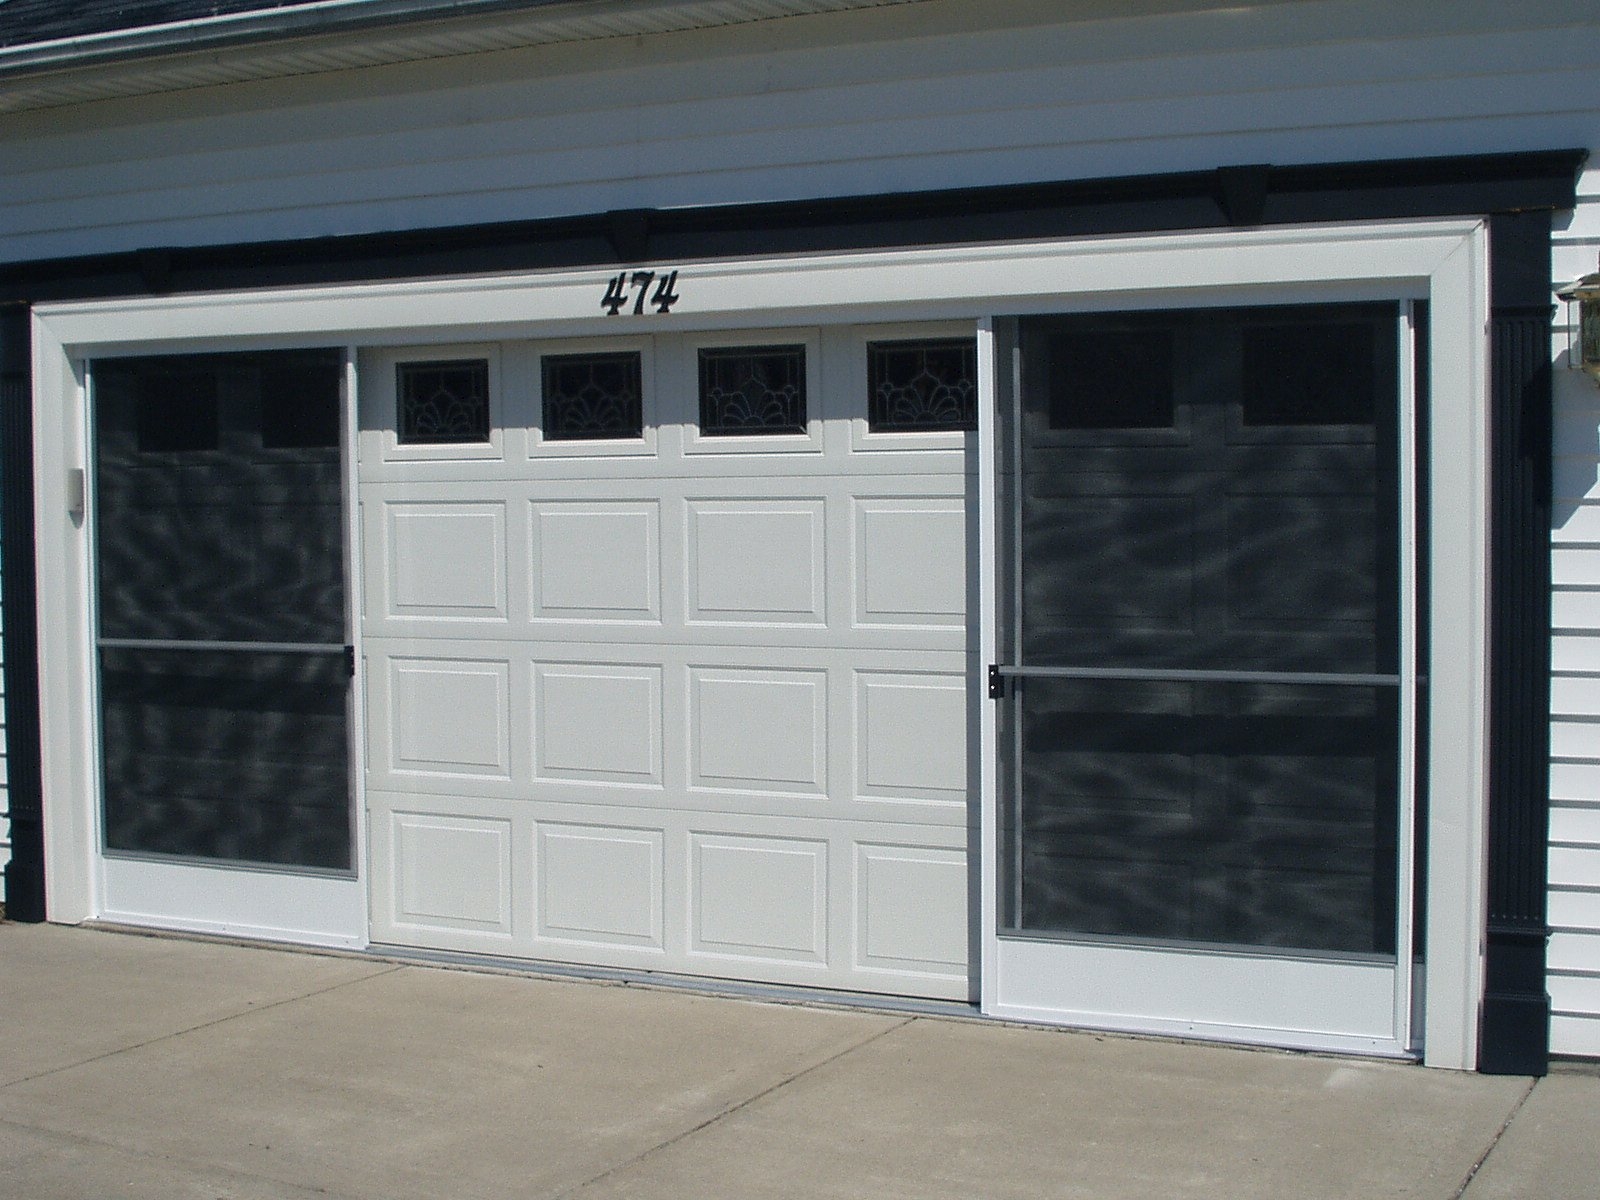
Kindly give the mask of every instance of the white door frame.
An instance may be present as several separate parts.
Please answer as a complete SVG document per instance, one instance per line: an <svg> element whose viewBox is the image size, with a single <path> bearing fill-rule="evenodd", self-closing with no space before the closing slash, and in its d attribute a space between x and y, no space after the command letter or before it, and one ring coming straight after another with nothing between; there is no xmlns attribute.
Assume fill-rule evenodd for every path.
<svg viewBox="0 0 1600 1200"><path fill-rule="evenodd" d="M65 413L82 445L82 513L69 515L82 534L87 561L81 564L88 594L84 598L88 637L84 646L88 781L92 800L86 815L95 852L90 863L91 917L109 923L342 948L358 948L367 945L367 906L359 846L366 844L354 736L365 710L364 686L359 672L349 693L352 869L348 871L302 870L265 864L219 863L173 856L97 852L104 842L99 789L99 673L93 633L98 624L94 583L96 556L93 386L85 358L74 366L78 389L77 418ZM341 476L346 564L355 544L355 376L353 351L345 349L341 370ZM354 633L360 583L358 573L347 566L345 592L347 637Z"/></svg>
<svg viewBox="0 0 1600 1200"><path fill-rule="evenodd" d="M998 932L989 1011L1013 1019L1405 1058L1415 1052L1413 961L1415 778L1418 687L1416 577L1418 542L1415 506L1416 338L1415 302L1403 301L1395 318L1397 483L1398 726L1395 945L1400 949L1391 957L1285 951L1033 934ZM1010 448L995 445L995 455L1019 471L1020 405L1014 320L1006 320L995 329L997 428L1009 430ZM1009 589L1014 610L996 619L1011 645L1000 652L1004 665L1015 667L1025 564L1013 539L1006 569L1013 574ZM994 712L999 725L1009 713L1012 760L1021 754L1021 696L1010 687ZM1021 495L1015 485L993 496L1003 533L1016 536ZM1017 779L1006 792L997 777L993 815L1016 798ZM1013 860L1008 880L1014 889L1022 866Z"/></svg>
<svg viewBox="0 0 1600 1200"><path fill-rule="evenodd" d="M679 300L669 313L604 315L600 302L615 269L38 305L34 310L36 512L47 904L51 920L79 921L105 915L99 876L91 602L92 565L85 521L64 495L69 472L87 469L85 362L99 355L339 344L365 346L866 321L965 319L1077 309L1286 303L1299 300L1426 299L1431 307L1432 462L1435 503L1430 550L1434 593L1453 600L1433 613L1430 673L1430 792L1426 998L1427 1062L1458 1067L1474 1066L1484 924L1487 485L1487 234L1483 221L1457 219L1191 233L676 264ZM996 763L992 715L982 703L973 705L985 815L980 835L979 967L985 1009L996 1010L993 810ZM981 453L978 641L983 661L995 662L994 463ZM980 447L993 447L995 393L993 328L981 328Z"/></svg>

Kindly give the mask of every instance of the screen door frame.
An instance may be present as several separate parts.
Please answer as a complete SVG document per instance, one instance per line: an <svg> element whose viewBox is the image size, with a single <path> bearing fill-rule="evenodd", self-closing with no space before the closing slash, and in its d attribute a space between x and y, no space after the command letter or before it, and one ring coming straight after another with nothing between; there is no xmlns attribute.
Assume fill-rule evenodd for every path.
<svg viewBox="0 0 1600 1200"><path fill-rule="evenodd" d="M1008 485L1023 474L1023 349L1012 333L1018 322L1006 321L1006 339L997 346L999 455L1001 475L999 566L1011 575L998 590L1008 610L998 614L1002 642L990 692L1002 730L1001 760L1013 766L996 787L999 805L1018 806L1024 785L1022 723L1029 679L1206 681L1294 683L1298 686L1396 689L1397 760L1392 764L1396 795L1377 799L1396 805L1394 956L1206 944L1196 941L997 929L996 935L1011 1006L1034 1011L1066 1011L1077 1025L1399 1057L1415 1052L1413 944L1418 673L1416 458L1418 316L1414 300L1394 304L1396 354L1393 405L1379 401L1377 420L1391 422L1398 470L1393 493L1379 491L1376 503L1396 505L1397 676L1352 677L1313 671L1279 678L1277 672L1105 668L1085 660L1072 668L1037 665L1024 654L1024 579L1030 569L1022 545L1023 488ZM1022 887L1024 826L1014 814L1010 869L1000 871L1002 886ZM1205 308L1140 310L1182 319ZM1277 305L1253 311L1283 315L1303 312L1299 305ZM1011 900L1020 921L1021 893Z"/></svg>
<svg viewBox="0 0 1600 1200"><path fill-rule="evenodd" d="M111 847L106 803L103 654L97 656L93 693L97 718L95 734L99 892L103 919L114 923L184 929L196 932L352 948L366 945L366 907L355 717L359 707L355 677L342 689L345 714L344 765L348 865L325 867ZM196 643L191 639L173 640L169 652L221 647L220 656L245 660L264 654L292 662L303 655L326 663L321 673L344 675L340 662L353 659L356 583L350 564L353 522L354 355L348 347L311 351L331 357L338 390L337 444L338 516L342 616L339 643L280 646L272 642ZM101 557L106 536L98 502L104 464L100 453L96 366L140 361L135 356L90 358L85 375L86 428L85 515L91 559L89 607L92 624L99 627ZM187 361L214 368L237 346L157 356L169 364ZM307 351L294 347L265 351L266 356L288 352L302 358ZM96 650L103 651L120 640L96 636ZM262 351L246 356L264 362ZM143 643L121 642L136 649Z"/></svg>

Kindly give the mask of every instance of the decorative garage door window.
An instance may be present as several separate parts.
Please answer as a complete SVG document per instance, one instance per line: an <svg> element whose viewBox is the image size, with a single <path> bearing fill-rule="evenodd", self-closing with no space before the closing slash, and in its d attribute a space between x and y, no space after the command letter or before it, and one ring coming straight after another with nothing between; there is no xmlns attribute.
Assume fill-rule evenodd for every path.
<svg viewBox="0 0 1600 1200"><path fill-rule="evenodd" d="M807 432L805 347L801 345L773 345L723 348L702 348L699 352L699 406L702 433L714 436L801 434Z"/></svg>
<svg viewBox="0 0 1600 1200"><path fill-rule="evenodd" d="M637 351L546 356L542 358L542 426L544 440L635 439L642 437L642 379L641 356Z"/></svg>
<svg viewBox="0 0 1600 1200"><path fill-rule="evenodd" d="M869 431L876 432L966 431L976 429L976 339L938 339L868 343Z"/></svg>
<svg viewBox="0 0 1600 1200"><path fill-rule="evenodd" d="M397 365L397 392L399 400L399 441L403 444L445 444L486 442L489 437L488 362L480 359L453 361L406 362Z"/></svg>

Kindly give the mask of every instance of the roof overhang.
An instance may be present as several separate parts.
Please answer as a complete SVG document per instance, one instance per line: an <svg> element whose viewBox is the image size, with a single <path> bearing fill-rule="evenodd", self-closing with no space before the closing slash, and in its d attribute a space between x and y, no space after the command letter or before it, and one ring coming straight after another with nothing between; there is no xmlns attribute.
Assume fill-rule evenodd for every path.
<svg viewBox="0 0 1600 1200"><path fill-rule="evenodd" d="M0 114L197 87L566 42L676 32L830 12L922 2L918 0L314 0L310 3L0 48Z"/></svg>

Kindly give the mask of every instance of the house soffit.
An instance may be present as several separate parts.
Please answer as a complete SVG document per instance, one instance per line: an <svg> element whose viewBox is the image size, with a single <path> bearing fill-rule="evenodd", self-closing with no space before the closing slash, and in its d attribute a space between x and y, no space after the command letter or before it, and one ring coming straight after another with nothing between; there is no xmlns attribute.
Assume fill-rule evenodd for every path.
<svg viewBox="0 0 1600 1200"><path fill-rule="evenodd" d="M253 6L245 10L0 47L0 114L269 78L302 75L542 45L695 30L799 16L927 2L923 0L317 0L313 3Z"/></svg>

